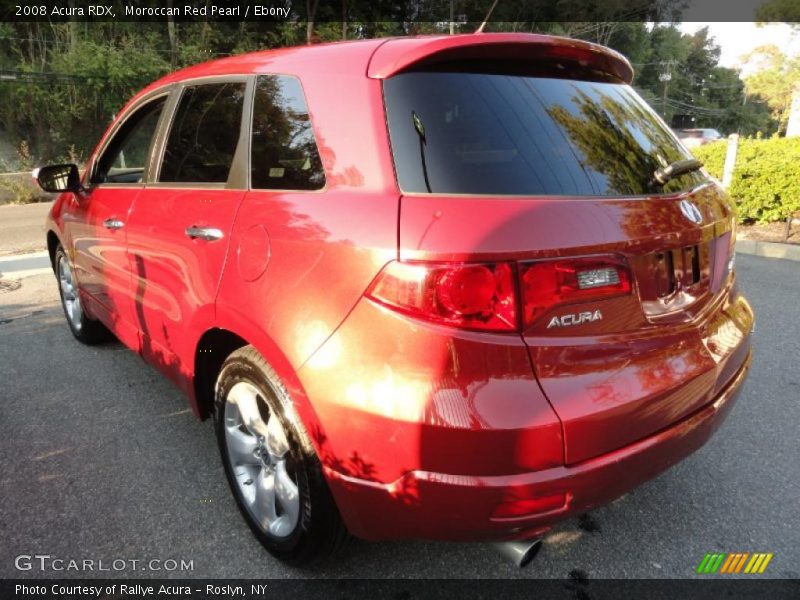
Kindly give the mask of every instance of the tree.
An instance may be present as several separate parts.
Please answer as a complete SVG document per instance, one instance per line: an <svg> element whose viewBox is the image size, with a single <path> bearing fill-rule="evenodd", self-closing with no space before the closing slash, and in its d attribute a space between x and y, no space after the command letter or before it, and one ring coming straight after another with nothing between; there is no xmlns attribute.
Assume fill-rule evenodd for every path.
<svg viewBox="0 0 800 600"><path fill-rule="evenodd" d="M800 28L800 4L795 0L769 0L757 8L756 13L756 18L761 22L786 22L796 28Z"/></svg>
<svg viewBox="0 0 800 600"><path fill-rule="evenodd" d="M306 0L307 19L306 30L306 43L311 44L313 40L314 26L318 4L319 0Z"/></svg>
<svg viewBox="0 0 800 600"><path fill-rule="evenodd" d="M282 21L209 22L203 21L60 23L56 22L0 23L0 68L5 72L0 82L0 134L17 148L24 140L36 162L86 156L110 120L136 91L165 73L190 64L249 51L323 41L450 32L450 2L426 0L377 0L368 4L342 0L281 0L281 4L292 7L295 17ZM767 133L775 129L771 115L778 113L759 98L776 96L762 76L747 87L747 99L737 73L716 66L719 51L705 30L687 36L671 25L646 26L640 19L658 23L678 18L686 0L611 0L599 4L596 0L503 0L497 3L485 31L540 32L571 36L611 46L630 58L636 72L635 86L670 122L676 114L693 117L698 126L718 127L724 132ZM485 17L492 0L453 0L456 33L473 32ZM567 13L572 21L561 21Z"/></svg>
<svg viewBox="0 0 800 600"><path fill-rule="evenodd" d="M778 122L778 132L785 131L793 91L800 82L800 58L788 58L780 49L773 45L768 45L757 48L745 57L745 69L752 72L745 78L745 82L748 94L760 96L768 105L773 118Z"/></svg>
<svg viewBox="0 0 800 600"><path fill-rule="evenodd" d="M631 27L619 41L624 45L616 48L617 39L612 38L611 45L624 53L634 53L637 58L632 61L637 72L634 84L642 95L675 127L715 127L724 133L738 132L742 134L771 133L777 127L763 101L753 93L745 96L745 88L738 71L718 66L720 50L705 27L692 34L684 34L674 25L658 24L643 36Z"/></svg>

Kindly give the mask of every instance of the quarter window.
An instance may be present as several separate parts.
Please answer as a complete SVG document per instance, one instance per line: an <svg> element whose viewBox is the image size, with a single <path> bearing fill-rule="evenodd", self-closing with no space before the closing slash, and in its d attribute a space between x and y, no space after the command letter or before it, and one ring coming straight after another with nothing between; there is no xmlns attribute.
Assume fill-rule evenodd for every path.
<svg viewBox="0 0 800 600"><path fill-rule="evenodd" d="M205 84L186 88L183 93L173 121L167 142L159 178L160 182L213 183L227 183L239 137L245 87L245 83Z"/></svg>
<svg viewBox="0 0 800 600"><path fill-rule="evenodd" d="M151 145L167 96L162 96L137 109L125 121L106 148L99 160L92 179L92 183L141 183L144 171L150 152Z"/></svg>
<svg viewBox="0 0 800 600"><path fill-rule="evenodd" d="M313 190L322 188L325 183L325 176L302 89L297 77L268 75L258 77L254 102L253 116L251 170L251 187L258 189Z"/></svg>

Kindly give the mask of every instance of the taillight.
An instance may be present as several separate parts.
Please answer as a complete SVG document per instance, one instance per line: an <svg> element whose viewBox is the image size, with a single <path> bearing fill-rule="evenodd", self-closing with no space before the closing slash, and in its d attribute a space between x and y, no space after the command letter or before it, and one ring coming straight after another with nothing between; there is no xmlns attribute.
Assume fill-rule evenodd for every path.
<svg viewBox="0 0 800 600"><path fill-rule="evenodd" d="M523 322L526 327L535 322L537 318L557 305L576 303L591 300L601 300L609 297L629 294L631 290L631 279L628 269L622 263L608 259L581 258L574 259L525 263L521 265L520 271L523 312Z"/></svg>
<svg viewBox="0 0 800 600"><path fill-rule="evenodd" d="M542 314L559 305L586 302L631 293L631 279L629 270L623 263L611 258L578 258L561 260L522 263L513 267L511 263L456 263L392 262L385 267L367 293L369 297L396 310L435 322L466 329L506 332L519 330L518 314L522 314L522 325L526 328L535 322ZM514 274L519 271L521 299L517 297Z"/></svg>
<svg viewBox="0 0 800 600"><path fill-rule="evenodd" d="M424 319L461 328L496 331L512 331L517 329L516 306L513 271L510 264L438 263L414 263L392 262L386 266L368 292L370 297L394 308Z"/></svg>

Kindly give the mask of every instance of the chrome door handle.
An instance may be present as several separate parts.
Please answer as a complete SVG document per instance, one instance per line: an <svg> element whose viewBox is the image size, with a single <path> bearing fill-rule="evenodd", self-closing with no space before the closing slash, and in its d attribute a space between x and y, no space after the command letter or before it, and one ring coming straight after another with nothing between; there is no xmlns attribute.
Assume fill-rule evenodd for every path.
<svg viewBox="0 0 800 600"><path fill-rule="evenodd" d="M104 227L111 230L116 230L120 229L124 227L124 222L118 219L114 218L108 218L103 221Z"/></svg>
<svg viewBox="0 0 800 600"><path fill-rule="evenodd" d="M202 239L206 241L215 241L220 239L223 237L223 233L220 229L211 227L204 227L190 226L185 230L185 234L190 238L195 239Z"/></svg>

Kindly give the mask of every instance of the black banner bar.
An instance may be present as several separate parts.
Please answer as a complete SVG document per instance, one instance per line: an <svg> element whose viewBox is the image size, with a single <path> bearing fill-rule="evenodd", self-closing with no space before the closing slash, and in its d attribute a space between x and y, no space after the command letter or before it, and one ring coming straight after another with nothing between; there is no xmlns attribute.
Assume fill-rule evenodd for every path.
<svg viewBox="0 0 800 600"><path fill-rule="evenodd" d="M615 0L573 0L569 2L556 2L552 0L500 0L493 8L494 0L395 0L320 0L313 2L302 0L0 0L0 21L45 22L96 21L209 22L240 21L296 23L312 20L317 23L346 21L366 23L384 22L423 23L455 21L464 24L479 24L488 17L490 23L608 22L723 21L731 22L776 21L792 20L792 12L781 8L780 0L727 0L723 3L716 0L628 0L622 3Z"/></svg>
<svg viewBox="0 0 800 600"><path fill-rule="evenodd" d="M56 600L105 600L174 599L193 600L225 598L246 600L260 598L338 599L345 600L388 598L394 600L409 600L413 598L427 598L439 600L466 599L536 600L554 598L574 598L584 600L616 600L629 598L655 600L677 598L691 600L745 599L760 600L767 597L771 600L795 599L800 597L800 580L748 579L679 580L543 580L539 579L521 580L424 580L414 579L364 580L288 580L284 579L246 580L145 580L104 579L46 580L0 580L0 599Z"/></svg>

